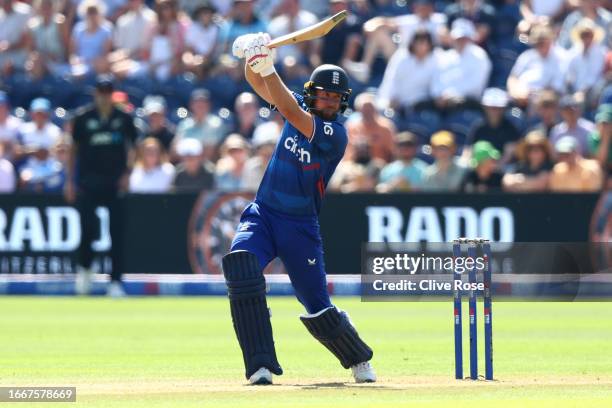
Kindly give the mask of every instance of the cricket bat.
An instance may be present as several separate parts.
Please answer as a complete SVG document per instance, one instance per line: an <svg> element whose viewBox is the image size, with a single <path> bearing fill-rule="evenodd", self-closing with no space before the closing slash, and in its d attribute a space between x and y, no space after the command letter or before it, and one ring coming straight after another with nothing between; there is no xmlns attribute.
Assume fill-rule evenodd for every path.
<svg viewBox="0 0 612 408"><path fill-rule="evenodd" d="M318 23L282 36L274 39L268 44L268 48L274 48L285 45L294 44L319 38L324 36L347 17L348 11L344 10ZM233 55L239 58L243 57L243 44L239 41L235 41L232 47L232 51Z"/></svg>

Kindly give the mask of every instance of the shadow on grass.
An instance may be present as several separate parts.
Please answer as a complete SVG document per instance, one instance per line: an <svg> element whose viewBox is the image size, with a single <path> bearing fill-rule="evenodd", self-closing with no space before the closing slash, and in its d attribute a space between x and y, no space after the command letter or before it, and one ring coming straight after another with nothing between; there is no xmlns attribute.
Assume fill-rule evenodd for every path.
<svg viewBox="0 0 612 408"><path fill-rule="evenodd" d="M299 387L305 390L326 389L357 389L361 388L366 389L373 389L396 390L400 390L401 388L394 386L387 386L378 384L370 383L366 383L358 384L350 382L347 383L343 382L329 382L327 383L301 384L290 384L293 386Z"/></svg>

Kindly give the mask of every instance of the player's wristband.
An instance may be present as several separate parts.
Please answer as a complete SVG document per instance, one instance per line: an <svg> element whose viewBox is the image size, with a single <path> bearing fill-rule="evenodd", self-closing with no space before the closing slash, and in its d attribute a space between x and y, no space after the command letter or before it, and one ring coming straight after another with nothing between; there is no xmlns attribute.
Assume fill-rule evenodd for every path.
<svg viewBox="0 0 612 408"><path fill-rule="evenodd" d="M273 64L268 67L265 67L260 73L260 74L262 77L266 77L275 73L275 68Z"/></svg>

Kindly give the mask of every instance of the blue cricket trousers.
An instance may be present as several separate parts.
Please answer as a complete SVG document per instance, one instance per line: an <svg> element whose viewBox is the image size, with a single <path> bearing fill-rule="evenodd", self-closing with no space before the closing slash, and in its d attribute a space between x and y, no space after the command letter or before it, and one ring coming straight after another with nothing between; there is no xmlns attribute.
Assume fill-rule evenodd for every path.
<svg viewBox="0 0 612 408"><path fill-rule="evenodd" d="M231 246L231 251L246 250L256 255L262 270L276 257L280 258L286 269L298 299L311 314L332 306L327 289L326 277L323 254L323 249L317 216L293 216L282 214L268 208L257 202L252 202L243 211L237 231Z"/></svg>

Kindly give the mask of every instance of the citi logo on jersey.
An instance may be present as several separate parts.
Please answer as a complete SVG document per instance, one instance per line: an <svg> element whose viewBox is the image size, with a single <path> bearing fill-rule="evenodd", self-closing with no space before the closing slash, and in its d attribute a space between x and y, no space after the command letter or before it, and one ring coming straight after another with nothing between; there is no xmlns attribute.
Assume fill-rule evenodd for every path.
<svg viewBox="0 0 612 408"><path fill-rule="evenodd" d="M288 136L284 143L284 147L296 156L301 163L310 163L311 161L310 153L302 147L298 147L298 137L297 135L292 138Z"/></svg>

